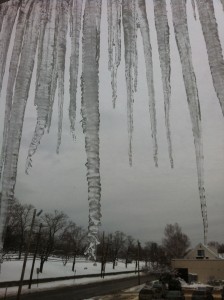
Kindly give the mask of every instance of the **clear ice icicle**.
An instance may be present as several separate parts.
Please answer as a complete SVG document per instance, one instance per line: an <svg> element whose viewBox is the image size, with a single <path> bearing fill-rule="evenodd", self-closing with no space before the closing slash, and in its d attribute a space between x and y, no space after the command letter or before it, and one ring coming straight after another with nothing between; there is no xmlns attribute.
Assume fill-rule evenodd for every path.
<svg viewBox="0 0 224 300"><path fill-rule="evenodd" d="M192 7L195 20L197 19L196 12L195 0L191 0Z"/></svg>
<svg viewBox="0 0 224 300"><path fill-rule="evenodd" d="M120 64L121 58L121 5L122 1L120 0L107 0L107 5L108 27L108 53L109 59L108 64L108 68L111 73L111 80L112 92L113 106L115 109L117 94L117 70Z"/></svg>
<svg viewBox="0 0 224 300"><path fill-rule="evenodd" d="M209 63L214 87L221 106L222 112L224 116L224 63L221 44L220 43L217 26L214 10L213 1L211 0L197 0L197 4L199 16L206 45Z"/></svg>
<svg viewBox="0 0 224 300"><path fill-rule="evenodd" d="M70 29L71 45L70 68L70 96L69 115L71 130L71 132L73 136L74 139L75 136L75 130L76 108L76 102L77 86L79 66L79 54L80 38L81 24L82 10L82 6L83 0L72 0L70 3Z"/></svg>
<svg viewBox="0 0 224 300"><path fill-rule="evenodd" d="M100 122L99 105L99 100L98 96L99 90L99 45L100 41L99 36L99 22L100 18L99 11L95 0L87 0L85 6L83 25L82 62L82 118L83 116L82 124L85 137L85 145L87 157L87 164L86 162L87 170L88 191L89 211L89 246L85 253L96 259L96 245L99 243L98 236L99 227L101 223L101 207L100 203L101 193L100 167L99 148L99 126Z"/></svg>
<svg viewBox="0 0 224 300"><path fill-rule="evenodd" d="M187 96L188 105L190 113L191 120L195 146L198 180L198 184L200 200L201 204L201 209L203 221L204 233L204 239L205 245L207 238L207 230L208 226L207 221L207 211L205 193L204 185L203 156L202 138L201 127L201 120L200 107L197 87L195 75L193 66L190 42L187 23L186 6L186 0L171 0L171 5L173 18L173 22L175 34L176 41L180 57L182 68L183 77Z"/></svg>
<svg viewBox="0 0 224 300"><path fill-rule="evenodd" d="M132 165L132 146L133 124L133 112L134 94L136 86L137 78L137 72L136 74L137 66L137 48L136 44L137 32L137 23L136 4L136 0L122 0L122 15L124 35L125 59L125 75L126 79L127 101L127 121L128 125L129 147L129 164Z"/></svg>
<svg viewBox="0 0 224 300"><path fill-rule="evenodd" d="M59 148L61 143L62 127L63 114L64 92L64 80L65 64L66 46L66 42L68 23L68 16L69 0L66 0L62 1L57 1L57 7L59 18L58 30L57 45L57 62L58 84L58 132L57 149L57 153L59 153Z"/></svg>
<svg viewBox="0 0 224 300"><path fill-rule="evenodd" d="M220 0L222 4L223 8L224 11L224 0Z"/></svg>
<svg viewBox="0 0 224 300"><path fill-rule="evenodd" d="M14 43L12 53L9 70L6 99L5 110L4 128L3 135L2 149L1 153L0 162L0 180L2 173L2 169L5 157L7 141L8 125L9 127L11 108L12 104L13 92L14 85L17 73L17 69L19 61L19 58L21 51L25 28L28 14L33 3L33 0L24 0L21 5L17 22Z"/></svg>
<svg viewBox="0 0 224 300"><path fill-rule="evenodd" d="M59 23L60 11L57 9L56 9L55 26L54 42L53 59L53 66L51 82L50 93L50 99L48 112L47 123L47 129L48 133L49 133L51 125L52 116L53 112L53 108L55 97L57 87L58 75L58 48L57 46L58 42L58 38L59 34L58 33L59 27Z"/></svg>
<svg viewBox="0 0 224 300"><path fill-rule="evenodd" d="M155 24L157 35L158 48L162 78L163 88L164 100L165 118L166 132L168 144L168 148L171 167L173 168L172 142L171 141L170 119L169 115L170 109L170 99L171 95L170 78L171 69L170 64L170 58L169 29L166 6L166 0L154 0L154 10Z"/></svg>
<svg viewBox="0 0 224 300"><path fill-rule="evenodd" d="M5 15L7 15L7 11L9 6L8 7L9 2L5 2L5 3L0 4L0 31L1 33L1 29L2 25Z"/></svg>
<svg viewBox="0 0 224 300"><path fill-rule="evenodd" d="M8 50L12 31L19 7L20 1L18 0L11 0L10 4L9 2L8 4L8 8L5 13L6 13L3 20L1 28L0 39L0 93L1 93L3 77L4 77L5 67Z"/></svg>
<svg viewBox="0 0 224 300"><path fill-rule="evenodd" d="M51 1L46 0L42 0L41 17L39 33L38 50L37 68L36 75L36 92L38 87L38 82L40 75L41 64L42 60L43 48L44 37L46 24L47 24L49 16L50 3ZM37 98L35 96L34 102L35 106L37 104L36 102Z"/></svg>
<svg viewBox="0 0 224 300"><path fill-rule="evenodd" d="M142 37L144 49L145 62L148 91L149 99L149 109L151 125L151 131L153 143L153 153L155 165L158 166L158 156L157 133L156 116L155 101L154 83L153 76L153 70L152 51L150 39L150 34L148 21L147 17L145 0L138 0L138 20Z"/></svg>
<svg viewBox="0 0 224 300"><path fill-rule="evenodd" d="M0 251L3 246L3 240L2 240L8 205L14 196L14 190L16 182L18 157L19 153L25 111L31 80L33 70L39 30L40 22L41 7L42 1L35 0L35 2L28 20L26 28L18 71L16 79L12 108L11 109L11 117L8 131L6 155L2 179L2 193L0 211Z"/></svg>
<svg viewBox="0 0 224 300"><path fill-rule="evenodd" d="M44 133L47 123L48 116L50 104L50 98L51 84L53 68L53 59L55 43L55 37L54 39L55 32L56 12L55 14L57 0L52 0L50 3L49 9L46 20L47 20L46 24L44 27L43 39L41 44L41 50L39 48L37 77L35 97L35 104L37 107L37 121L34 134L28 151L28 155L26 163L26 174L30 166L32 166L32 157L36 151L42 137Z"/></svg>

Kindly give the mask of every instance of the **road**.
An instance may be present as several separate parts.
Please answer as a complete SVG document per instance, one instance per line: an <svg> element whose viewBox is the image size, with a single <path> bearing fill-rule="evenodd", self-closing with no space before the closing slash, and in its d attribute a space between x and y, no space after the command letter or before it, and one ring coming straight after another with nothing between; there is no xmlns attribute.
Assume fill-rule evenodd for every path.
<svg viewBox="0 0 224 300"><path fill-rule="evenodd" d="M87 299L92 297L118 293L119 291L138 285L138 276L129 278L124 278L117 280L106 280L102 282L98 282L84 285L80 285L69 287L51 290L43 291L36 293L27 294L21 295L20 299L23 300L68 300L66 299L73 300L80 300ZM141 284L145 283L148 280L152 280L155 278L150 275L146 275L141 277ZM7 297L7 299L16 299L16 297Z"/></svg>

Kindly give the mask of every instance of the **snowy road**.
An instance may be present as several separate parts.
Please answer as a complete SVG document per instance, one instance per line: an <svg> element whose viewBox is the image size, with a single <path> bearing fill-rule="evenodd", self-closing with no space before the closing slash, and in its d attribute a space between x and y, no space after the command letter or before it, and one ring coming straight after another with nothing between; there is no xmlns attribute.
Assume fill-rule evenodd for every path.
<svg viewBox="0 0 224 300"><path fill-rule="evenodd" d="M73 287L69 287L52 290L44 291L45 292L36 293L21 295L21 300L35 300L39 299L44 300L63 300L67 299L74 300L91 299L91 297L118 293L119 291L138 285L138 279L136 275L136 277L107 281L98 283L98 282L90 284L85 285L81 285ZM141 277L141 284L142 284L149 280L153 280L152 276L146 275ZM16 297L7 297L7 299L16 299Z"/></svg>

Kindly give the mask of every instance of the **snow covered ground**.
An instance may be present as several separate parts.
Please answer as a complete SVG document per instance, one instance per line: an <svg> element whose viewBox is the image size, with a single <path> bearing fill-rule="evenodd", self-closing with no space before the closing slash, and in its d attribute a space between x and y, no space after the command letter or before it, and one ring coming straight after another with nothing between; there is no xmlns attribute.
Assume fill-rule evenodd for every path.
<svg viewBox="0 0 224 300"><path fill-rule="evenodd" d="M46 283L32 284L31 290L28 289L28 286L24 285L22 289L22 293L30 293L42 290L46 290L69 286L109 280L113 278L122 278L135 275L132 272L131 274L113 275L107 276L103 279L99 277L75 279L51 282ZM74 272L72 272L72 262L68 262L65 267L61 259L52 258L44 264L43 274L39 274L39 278L45 278L69 276L73 276ZM1 265L0 282L9 281L16 281L20 279L23 261L14 260L4 261L5 262ZM101 267L100 263L95 264L91 261L83 259L77 261L74 274L78 275L99 274ZM139 290L145 285L141 285L125 290L115 296L119 299L123 299L134 300L138 299ZM112 263L107 263L106 268L106 273L112 272L133 271L135 270L135 263L129 264L126 270L124 262L119 262L113 271ZM10 295L14 295L18 292L18 287L10 287L8 288L0 288L0 299L4 298L5 294ZM203 284L197 284L189 285L182 281L183 288L198 289L206 286ZM29 279L32 261L30 258L27 263L24 279ZM87 300L109 300L114 299L112 295L108 295L104 296L96 297ZM39 268L40 261L37 259L34 270L33 279L37 279L36 268ZM141 267L145 264L141 263Z"/></svg>
<svg viewBox="0 0 224 300"><path fill-rule="evenodd" d="M39 279L44 278L58 277L65 276L73 276L74 272L72 272L72 262L68 262L65 267L61 259L52 259L52 257L49 261L45 262L42 274L39 274ZM17 261L12 260L10 261L4 261L1 268L0 281L10 281L19 280L22 268L23 261ZM75 267L75 275L100 274L101 265L99 262L95 267L93 262L87 260L81 259L83 260L78 260ZM112 263L106 263L106 272L114 272L131 271L135 271L135 263L129 264L127 268L125 268L125 264L123 262L119 262L113 271ZM32 261L31 259L27 261L26 270L25 274L24 279L29 279ZM38 259L35 264L33 279L37 278L36 269L40 267L40 263Z"/></svg>
<svg viewBox="0 0 224 300"><path fill-rule="evenodd" d="M27 293L34 292L45 289L49 289L68 286L76 284L83 284L105 280L115 278L115 275L107 276L103 279L99 277L76 279L52 282L47 283L33 284L30 291L27 286L23 286L22 293ZM72 262L68 262L64 267L62 260L56 259L48 261L44 264L43 273L39 274L39 278L46 278L66 276L71 276L75 274L72 271ZM0 282L19 280L21 273L23 261L12 260L10 261L6 261L1 265ZM101 264L97 262L96 266L92 261L81 260L76 263L75 272L76 275L98 274L100 273ZM119 262L113 271L112 263L106 263L106 273L112 272L133 271L135 270L135 263L128 264L127 270L123 262ZM18 287L9 287L6 292L6 288L0 288L0 297L4 297L4 296L7 291L7 295L13 295L17 293ZM29 279L32 261L33 260L28 260L27 262L25 275L23 279ZM35 264L33 279L37 279L36 268L39 268L40 261L38 259ZM116 278L122 278L130 276L133 276L132 272L131 274L116 275Z"/></svg>

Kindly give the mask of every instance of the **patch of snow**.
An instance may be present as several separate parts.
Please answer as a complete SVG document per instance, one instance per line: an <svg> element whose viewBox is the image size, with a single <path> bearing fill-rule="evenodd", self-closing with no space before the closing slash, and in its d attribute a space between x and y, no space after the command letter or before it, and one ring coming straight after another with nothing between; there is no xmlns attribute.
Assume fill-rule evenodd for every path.
<svg viewBox="0 0 224 300"><path fill-rule="evenodd" d="M108 280L115 278L115 274L110 276L105 276L104 280L100 277L74 279L59 281L45 283L33 284L30 290L27 285L23 285L22 293L30 293L45 290L60 288L68 286L77 285ZM72 262L68 262L64 267L62 260L57 259L53 260L52 259L44 263L43 274L39 273L39 279L43 278L58 277L69 276L73 276L74 272L72 272ZM6 261L1 265L0 282L19 280L22 268L23 260L19 261ZM75 275L100 274L101 268L101 263L97 263L95 267L93 261L87 261L80 261L76 263L75 269ZM112 263L106 263L106 272L111 272L134 271L135 269L135 263L129 264L126 270L125 263L119 262L114 270ZM24 279L29 279L32 262L31 258L27 263ZM13 287L9 287L7 290L7 295L10 296L17 294L18 286ZM38 268L40 263L38 259L35 264L33 279L37 279L36 268ZM129 274L116 275L116 279L121 278L129 277L133 276L133 273ZM0 297L5 295L6 288L0 288Z"/></svg>

